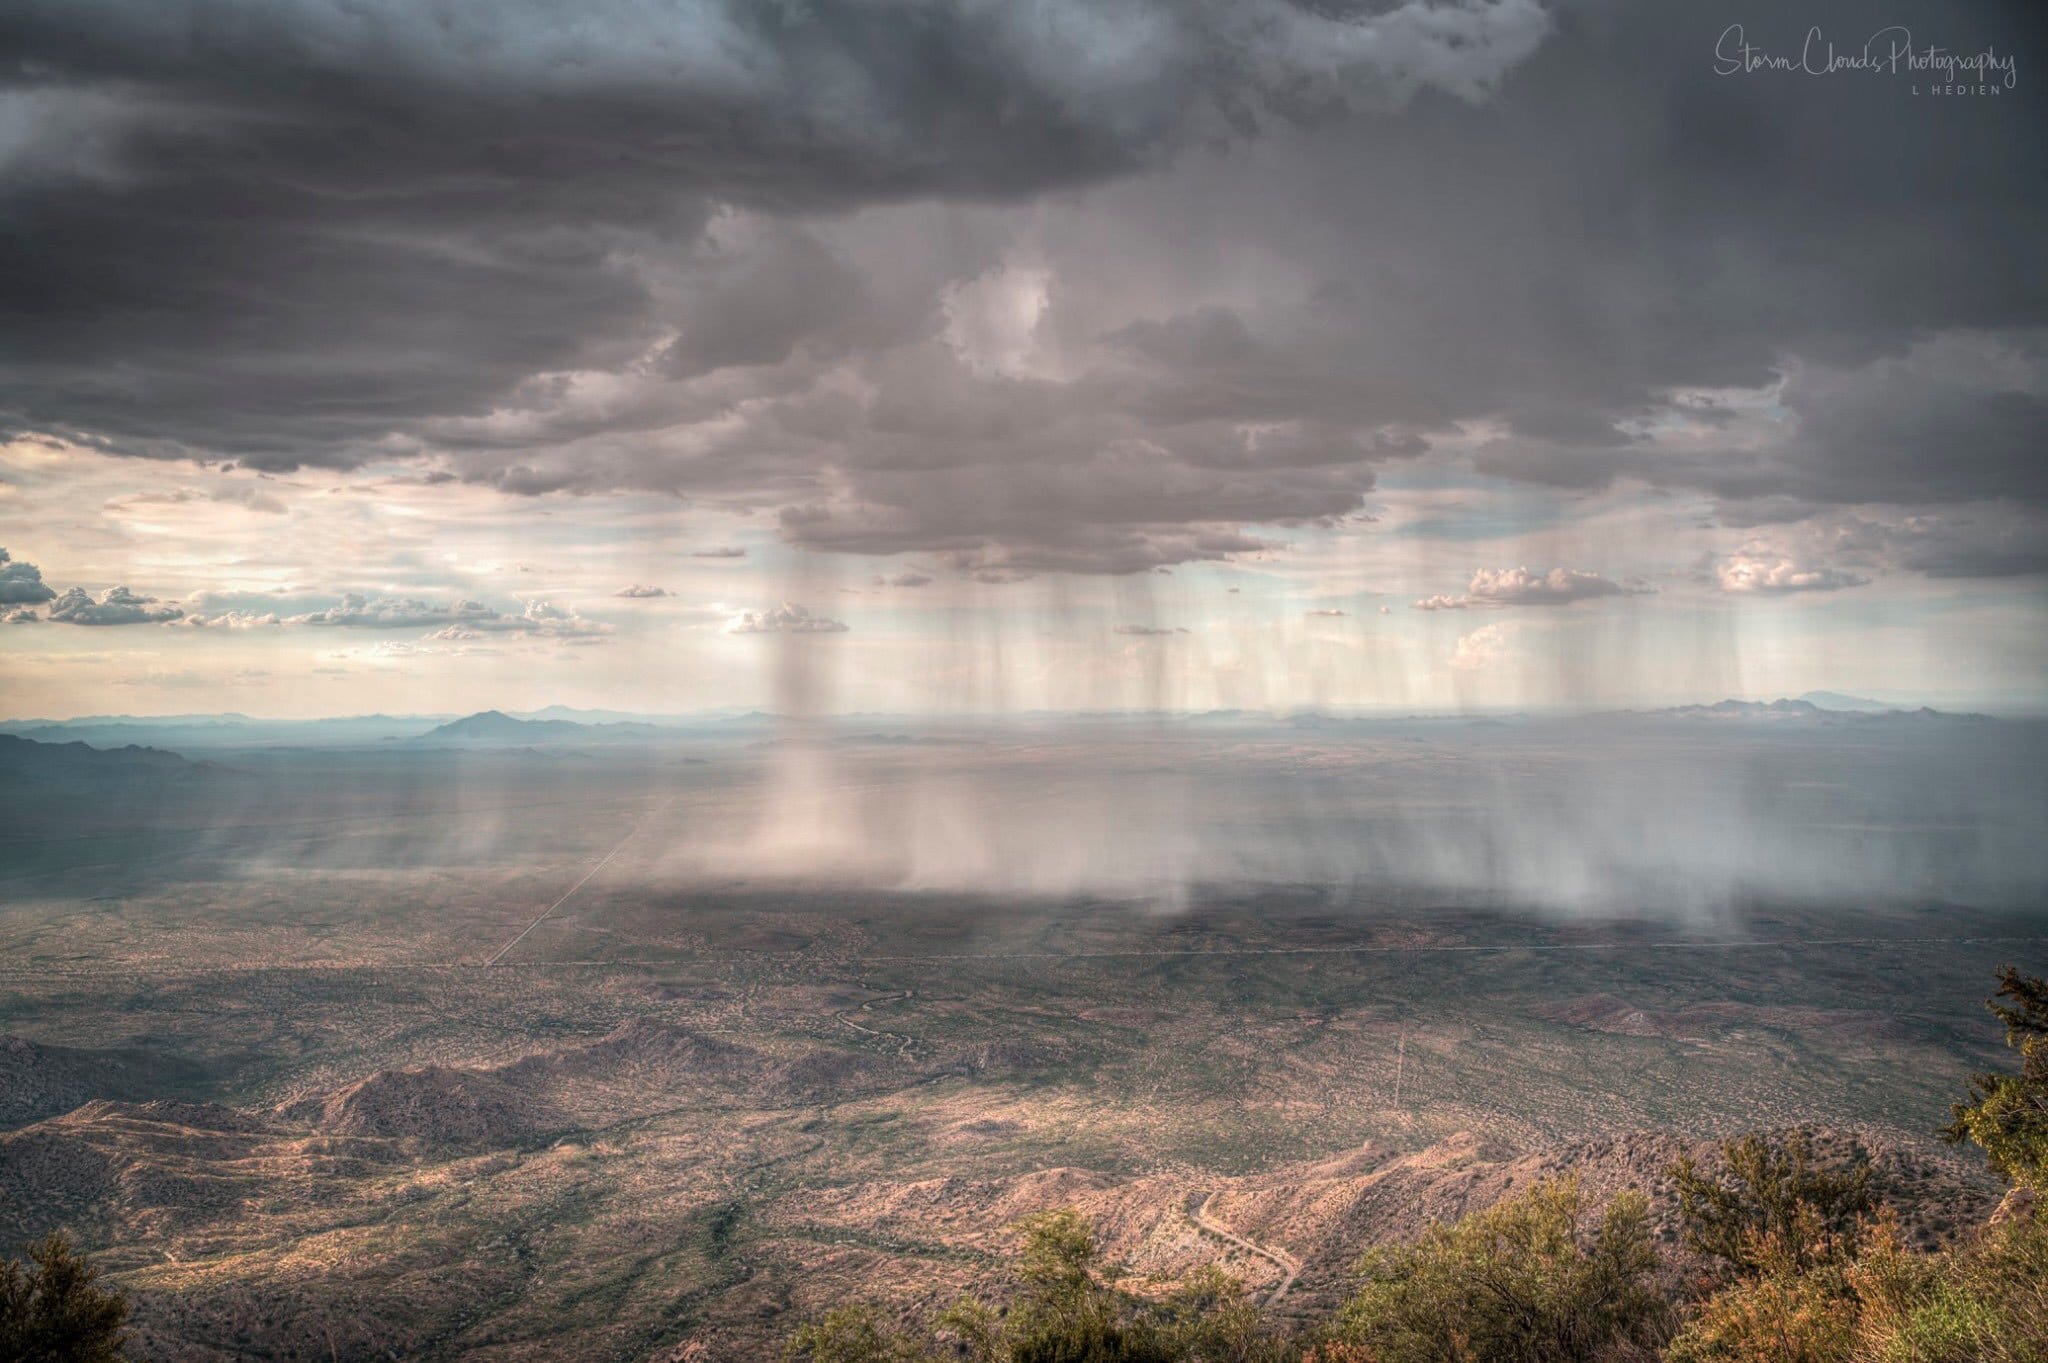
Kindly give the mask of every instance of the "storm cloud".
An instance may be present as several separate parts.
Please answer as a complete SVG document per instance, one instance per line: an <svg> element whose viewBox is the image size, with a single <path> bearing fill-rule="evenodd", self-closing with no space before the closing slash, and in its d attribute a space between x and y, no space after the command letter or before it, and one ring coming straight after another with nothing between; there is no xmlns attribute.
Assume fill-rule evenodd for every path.
<svg viewBox="0 0 2048 1363"><path fill-rule="evenodd" d="M1879 21L1850 0L1775 19L1730 5L1653 6L1586 0L1312 5L1291 0L790 7L603 0L568 19L540 3L407 5L394 0L23 0L0 13L0 104L11 131L0 154L0 416L9 426L139 457L202 457L268 470L399 461L527 497L638 490L767 515L783 541L821 554L902 555L989 580L1255 557L1359 517L1389 474L1429 460L1507 484L1577 494L1632 481L1700 496L1729 515L1825 522L1851 508L1894 531L1866 568L1733 568L1742 583L1849 581L1877 570L1992 576L2039 572L2047 491L2037 446L2048 412L2048 201L2040 159L2042 18L2022 5L1956 4L1914 19L1914 42L2014 54L2020 79L1993 98L1937 99L1900 78L1716 74L1715 43L1738 20L1754 41L1794 48L1809 26L1853 46ZM1623 588L1546 584L1465 592L1466 605L1557 604ZM1986 553L1916 517L2002 526ZM303 624L367 625L365 607Z"/></svg>
<svg viewBox="0 0 2048 1363"><path fill-rule="evenodd" d="M104 590L96 597L81 588L74 587L57 597L48 608L45 618L52 622L83 626L119 626L177 621L183 614L182 609L157 602L156 598L136 593L123 585Z"/></svg>
<svg viewBox="0 0 2048 1363"><path fill-rule="evenodd" d="M0 548L0 605L33 605L52 600L57 593L43 582L39 568L35 564L13 560L5 548Z"/></svg>

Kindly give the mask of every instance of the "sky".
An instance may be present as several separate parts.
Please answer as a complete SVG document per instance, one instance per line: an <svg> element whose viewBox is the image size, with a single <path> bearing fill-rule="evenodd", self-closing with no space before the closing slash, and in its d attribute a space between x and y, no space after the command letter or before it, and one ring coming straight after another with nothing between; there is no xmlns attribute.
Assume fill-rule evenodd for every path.
<svg viewBox="0 0 2048 1363"><path fill-rule="evenodd" d="M2048 181L2041 135L2048 13L2031 6L1898 0L1768 6L1551 0L885 0L813 5L665 0L13 0L0 14L0 715L441 713L560 704L663 711L742 706L937 712L1159 708L1601 708L1840 690L1908 703L2033 710L2048 702Z"/></svg>

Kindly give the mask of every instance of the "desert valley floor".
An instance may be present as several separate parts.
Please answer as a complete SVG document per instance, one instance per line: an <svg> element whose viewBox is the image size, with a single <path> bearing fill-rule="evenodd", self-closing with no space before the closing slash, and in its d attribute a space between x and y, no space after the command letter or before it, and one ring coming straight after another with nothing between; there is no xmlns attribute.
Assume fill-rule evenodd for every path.
<svg viewBox="0 0 2048 1363"><path fill-rule="evenodd" d="M134 1294L143 1351L158 1359L546 1359L758 1359L803 1316L853 1294L933 1307L990 1278L1022 1215L1068 1204L1087 1213L1135 1283L1222 1262L1289 1312L1331 1302L1359 1251L1569 1166L1598 1188L1659 1187L1675 1153L1721 1133L1806 1123L1867 1147L1923 1239L1981 1217L1995 1194L1980 1165L1932 1136L1971 1073L2000 1059L1981 1005L1995 965L2048 959L2048 929L2037 914L1903 893L1888 903L1749 891L1679 913L1545 907L1427 884L1191 882L1166 901L1085 892L988 894L767 879L709 851L749 806L740 775L760 752L703 745L631 753L223 751L180 759L121 751L7 775L22 815L0 873L0 1239L66 1228ZM896 745L871 744L847 798L872 801L891 779ZM1820 801L1817 835L1878 836ZM1836 757L1811 749L1795 765L1823 784ZM2016 771L2030 750L2001 742Z"/></svg>

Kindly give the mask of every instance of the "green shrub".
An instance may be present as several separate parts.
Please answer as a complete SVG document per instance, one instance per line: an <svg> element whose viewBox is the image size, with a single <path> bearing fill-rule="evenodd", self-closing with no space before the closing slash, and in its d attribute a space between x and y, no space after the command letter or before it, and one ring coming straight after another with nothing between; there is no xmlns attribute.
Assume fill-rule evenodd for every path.
<svg viewBox="0 0 2048 1363"><path fill-rule="evenodd" d="M1092 1227L1076 1211L1061 1209L1023 1221L1024 1240L1018 1259L1018 1292L1007 1312L967 1297L939 1316L931 1333L917 1337L893 1329L869 1308L855 1306L837 1309L804 1326L789 1340L784 1357L794 1363L920 1363L941 1358L972 1360L976 1363L1283 1363L1291 1354L1266 1332L1259 1312L1236 1281L1217 1269L1198 1274L1163 1302L1148 1301L1118 1290L1104 1279Z"/></svg>
<svg viewBox="0 0 2048 1363"><path fill-rule="evenodd" d="M1366 1282L1340 1312L1332 1330L1332 1343L1352 1346L1377 1363L1583 1363L1590 1359L1643 1357L1669 1333L1670 1309L1654 1283L1657 1257L1650 1238L1647 1201L1637 1192L1618 1195L1589 1232L1576 1178L1567 1177L1539 1184L1520 1197L1447 1226L1434 1227L1413 1245L1376 1251L1360 1262Z"/></svg>
<svg viewBox="0 0 2048 1363"><path fill-rule="evenodd" d="M1825 1247L1828 1252L1852 1247L1852 1227L1875 1209L1867 1164L1835 1169L1816 1165L1808 1135L1795 1131L1783 1137L1752 1133L1721 1144L1722 1168L1716 1172L1704 1171L1690 1155L1680 1157L1669 1173L1675 1181L1686 1246L1739 1275L1754 1275L1762 1268L1753 1256L1762 1246L1806 1264Z"/></svg>
<svg viewBox="0 0 2048 1363"><path fill-rule="evenodd" d="M783 1357L791 1363L918 1363L932 1357L923 1347L888 1325L870 1306L854 1305L835 1309L799 1329L786 1344Z"/></svg>
<svg viewBox="0 0 2048 1363"><path fill-rule="evenodd" d="M121 1358L128 1335L123 1327L130 1308L122 1294L98 1286L100 1271L75 1252L63 1236L53 1235L29 1247L27 1262L0 1261L0 1359L10 1363L110 1363Z"/></svg>

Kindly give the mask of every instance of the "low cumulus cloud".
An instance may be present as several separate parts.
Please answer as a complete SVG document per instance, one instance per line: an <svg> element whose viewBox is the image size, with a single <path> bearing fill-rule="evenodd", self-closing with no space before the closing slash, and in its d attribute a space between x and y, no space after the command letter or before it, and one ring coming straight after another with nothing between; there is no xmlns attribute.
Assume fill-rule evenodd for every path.
<svg viewBox="0 0 2048 1363"><path fill-rule="evenodd" d="M1306 611L1306 615L1312 618L1343 618L1347 616L1347 612L1337 608L1317 608Z"/></svg>
<svg viewBox="0 0 2048 1363"><path fill-rule="evenodd" d="M727 546L721 546L692 551L690 555L692 558L734 560L748 558L748 551L745 547Z"/></svg>
<svg viewBox="0 0 2048 1363"><path fill-rule="evenodd" d="M56 592L43 582L39 568L35 564L13 560L5 548L0 548L0 605L34 605L49 601L56 597Z"/></svg>
<svg viewBox="0 0 2048 1363"><path fill-rule="evenodd" d="M155 598L137 594L125 586L115 586L94 597L83 589L74 587L56 598L49 607L46 618L53 622L85 626L117 626L168 622L179 619L184 613L180 608L160 603Z"/></svg>
<svg viewBox="0 0 2048 1363"><path fill-rule="evenodd" d="M499 612L480 601L461 599L447 605L410 597L373 596L346 592L337 606L290 617L289 624L313 627L386 630L441 626L451 623L499 618Z"/></svg>
<svg viewBox="0 0 2048 1363"><path fill-rule="evenodd" d="M727 622L723 632L730 634L819 634L848 632L849 626L836 620L816 615L800 604L784 603L774 608L763 612L744 611Z"/></svg>
<svg viewBox="0 0 2048 1363"><path fill-rule="evenodd" d="M581 642L594 642L615 632L611 625L581 617L572 610L539 600L527 602L518 616L498 615L487 621L468 621L468 626L487 632L510 632L535 637Z"/></svg>
<svg viewBox="0 0 2048 1363"><path fill-rule="evenodd" d="M106 512L117 514L136 508L206 504L239 506L251 511L275 515L287 514L288 508L281 499L259 487L232 486L202 491L190 488L136 493L110 500L103 505Z"/></svg>
<svg viewBox="0 0 2048 1363"><path fill-rule="evenodd" d="M276 612L252 612L240 610L227 610L212 614L189 613L173 623L181 627L200 629L238 631L280 627L284 621Z"/></svg>
<svg viewBox="0 0 2048 1363"><path fill-rule="evenodd" d="M1828 592L1865 585L1871 579L1858 573L1843 569L1801 562L1792 558L1740 553L1715 564L1715 577L1720 590L1726 593L1772 595L1812 592Z"/></svg>
<svg viewBox="0 0 2048 1363"><path fill-rule="evenodd" d="M1511 622L1497 622L1482 626L1463 636L1456 643L1449 662L1455 670L1467 672L1490 670L1516 659L1519 627Z"/></svg>
<svg viewBox="0 0 2048 1363"><path fill-rule="evenodd" d="M671 595L664 587L634 584L626 587L614 593L616 597L628 599L650 599L667 597Z"/></svg>
<svg viewBox="0 0 2048 1363"><path fill-rule="evenodd" d="M1121 624L1113 627L1112 634L1130 637L1167 637L1190 633L1185 627L1170 627L1133 624Z"/></svg>
<svg viewBox="0 0 2048 1363"><path fill-rule="evenodd" d="M1439 594L1415 601L1415 609L1427 611L1464 610L1515 607L1568 605L1579 601L1614 596L1644 594L1651 590L1643 584L1617 582L1595 572L1558 568L1542 572L1523 567L1476 570L1465 593L1454 595Z"/></svg>
<svg viewBox="0 0 2048 1363"><path fill-rule="evenodd" d="M464 599L444 604L408 597L371 596L349 592L335 607L288 617L285 623L298 626L376 630L395 630L428 627L436 632L428 637L452 639L480 637L485 634L510 634L562 639L593 639L613 633L610 625L580 617L573 612L544 601L529 601L518 614L505 613L476 600Z"/></svg>

